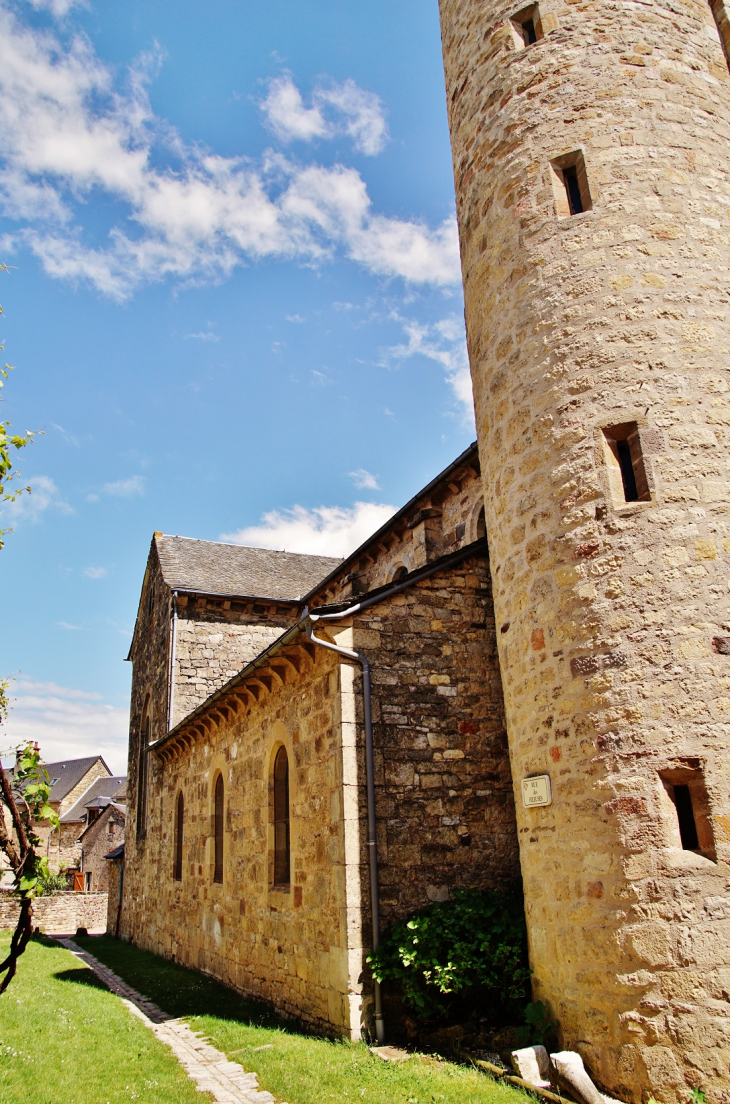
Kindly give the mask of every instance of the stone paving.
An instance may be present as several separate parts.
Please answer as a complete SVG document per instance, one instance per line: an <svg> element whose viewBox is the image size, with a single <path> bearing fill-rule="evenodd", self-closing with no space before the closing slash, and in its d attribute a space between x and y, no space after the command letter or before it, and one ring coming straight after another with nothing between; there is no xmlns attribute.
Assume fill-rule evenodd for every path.
<svg viewBox="0 0 730 1104"><path fill-rule="evenodd" d="M230 1061L198 1033L193 1032L188 1024L165 1013L152 1002L128 985L105 965L83 950L70 938L58 937L57 941L97 975L109 990L120 997L132 1013L142 1020L160 1040L167 1044L188 1075L196 1084L199 1091L210 1093L217 1104L275 1104L275 1099L269 1092L259 1089L257 1075L245 1071L238 1063Z"/></svg>

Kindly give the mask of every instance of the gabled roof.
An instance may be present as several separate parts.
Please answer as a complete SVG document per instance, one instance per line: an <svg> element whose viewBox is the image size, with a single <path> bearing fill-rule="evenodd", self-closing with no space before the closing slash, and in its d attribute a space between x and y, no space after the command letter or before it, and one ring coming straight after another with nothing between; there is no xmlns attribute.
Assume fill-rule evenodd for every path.
<svg viewBox="0 0 730 1104"><path fill-rule="evenodd" d="M53 802L61 802L70 791L74 789L97 762L101 761L106 771L110 774L109 769L102 756L97 755L85 758L52 763L41 763L52 783L49 800ZM14 776L14 767L7 772L12 780Z"/></svg>
<svg viewBox="0 0 730 1104"><path fill-rule="evenodd" d="M110 776L97 779L92 783L70 809L63 814L60 819L61 823L81 823L82 819L86 813L87 807L93 805L95 799L105 798L107 803L111 802L114 795L122 784L126 781L126 776Z"/></svg>
<svg viewBox="0 0 730 1104"><path fill-rule="evenodd" d="M164 581L170 589L186 590L202 594L256 597L294 601L306 593L340 562L339 558L307 555L207 541L177 536L156 535L155 540Z"/></svg>

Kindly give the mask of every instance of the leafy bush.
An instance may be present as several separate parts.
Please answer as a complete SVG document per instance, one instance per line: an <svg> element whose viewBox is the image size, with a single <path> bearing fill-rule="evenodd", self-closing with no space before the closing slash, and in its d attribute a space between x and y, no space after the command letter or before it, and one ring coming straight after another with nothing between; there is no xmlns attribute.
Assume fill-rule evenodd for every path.
<svg viewBox="0 0 730 1104"><path fill-rule="evenodd" d="M39 895L47 895L51 893L68 889L68 879L65 873L54 873L48 870L39 876L37 887L37 891Z"/></svg>
<svg viewBox="0 0 730 1104"><path fill-rule="evenodd" d="M547 1041L555 1035L555 1030L558 1026L557 1022L549 1018L546 1007L542 1001L528 1003L524 1011L525 1026L517 1028L517 1039L521 1046L547 1045Z"/></svg>
<svg viewBox="0 0 730 1104"><path fill-rule="evenodd" d="M391 980L400 984L405 1003L423 1020L444 1016L459 1003L480 1006L481 1015L525 998L530 972L527 962L526 929L521 895L514 893L502 895L490 890L457 890L449 901L428 906L406 920L394 924L383 936L376 954L367 958L374 976L380 982Z"/></svg>

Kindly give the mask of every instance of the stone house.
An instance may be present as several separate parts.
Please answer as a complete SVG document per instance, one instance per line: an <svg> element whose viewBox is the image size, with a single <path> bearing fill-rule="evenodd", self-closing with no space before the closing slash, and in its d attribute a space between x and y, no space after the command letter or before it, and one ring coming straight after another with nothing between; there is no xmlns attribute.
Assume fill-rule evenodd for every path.
<svg viewBox="0 0 730 1104"><path fill-rule="evenodd" d="M81 850L81 869L84 879L84 888L86 892L99 893L107 893L109 888L109 865L105 858L109 851L123 845L125 836L126 806L115 800L109 800L98 806L99 813L84 830L79 839Z"/></svg>
<svg viewBox="0 0 730 1104"><path fill-rule="evenodd" d="M41 840L51 870L57 872L62 868L78 866L81 855L78 840L85 822L85 815L82 800L97 781L111 778L111 772L101 755L43 764L51 783L49 802L59 816L60 824L59 829L51 829L45 822L36 826L36 830ZM7 773L12 783L14 772L12 767ZM118 788L122 779L116 779L114 789ZM7 820L9 815L3 810Z"/></svg>
<svg viewBox="0 0 730 1104"><path fill-rule="evenodd" d="M71 830L72 825L76 835L77 865L83 876L84 891L89 892L106 892L107 887L108 869L102 858L108 849L124 841L126 776L102 776L94 781L81 796L77 802L61 816L61 831Z"/></svg>
<svg viewBox="0 0 730 1104"><path fill-rule="evenodd" d="M142 946L214 974L242 991L258 996L323 1030L356 1038L378 1018L363 961L372 943L374 919L378 929L461 886L504 886L519 877L518 848L476 447L472 446L345 561L335 562L222 545L205 545L201 563L198 542L154 535L130 657L134 664L130 737L130 810L126 844L121 934ZM219 559L227 564L228 578L206 576Z"/></svg>

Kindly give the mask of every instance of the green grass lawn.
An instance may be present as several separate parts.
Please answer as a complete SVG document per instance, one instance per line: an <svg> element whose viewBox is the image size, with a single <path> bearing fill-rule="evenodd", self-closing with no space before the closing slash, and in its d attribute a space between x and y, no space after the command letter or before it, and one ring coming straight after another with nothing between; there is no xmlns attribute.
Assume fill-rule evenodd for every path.
<svg viewBox="0 0 730 1104"><path fill-rule="evenodd" d="M281 1020L266 1006L247 1000L210 978L103 935L78 939L79 945L97 957L131 985L172 1015L186 1017L194 1030L202 1031L218 1049L259 1075L260 1085L288 1104L323 1104L330 1101L363 1101L367 1104L527 1104L529 1097L514 1087L496 1082L481 1072L433 1058L415 1056L402 1063L390 1063L372 1055L364 1043L334 1042L298 1032Z"/></svg>
<svg viewBox="0 0 730 1104"><path fill-rule="evenodd" d="M89 970L81 966L71 953L50 942L33 940L19 962L18 973L0 1000L0 1101L21 1104L123 1104L134 1100L159 1104L200 1104L213 1098L198 1092L169 1050L119 1000L100 985ZM0 935L0 952L4 956L9 943L9 934Z"/></svg>

